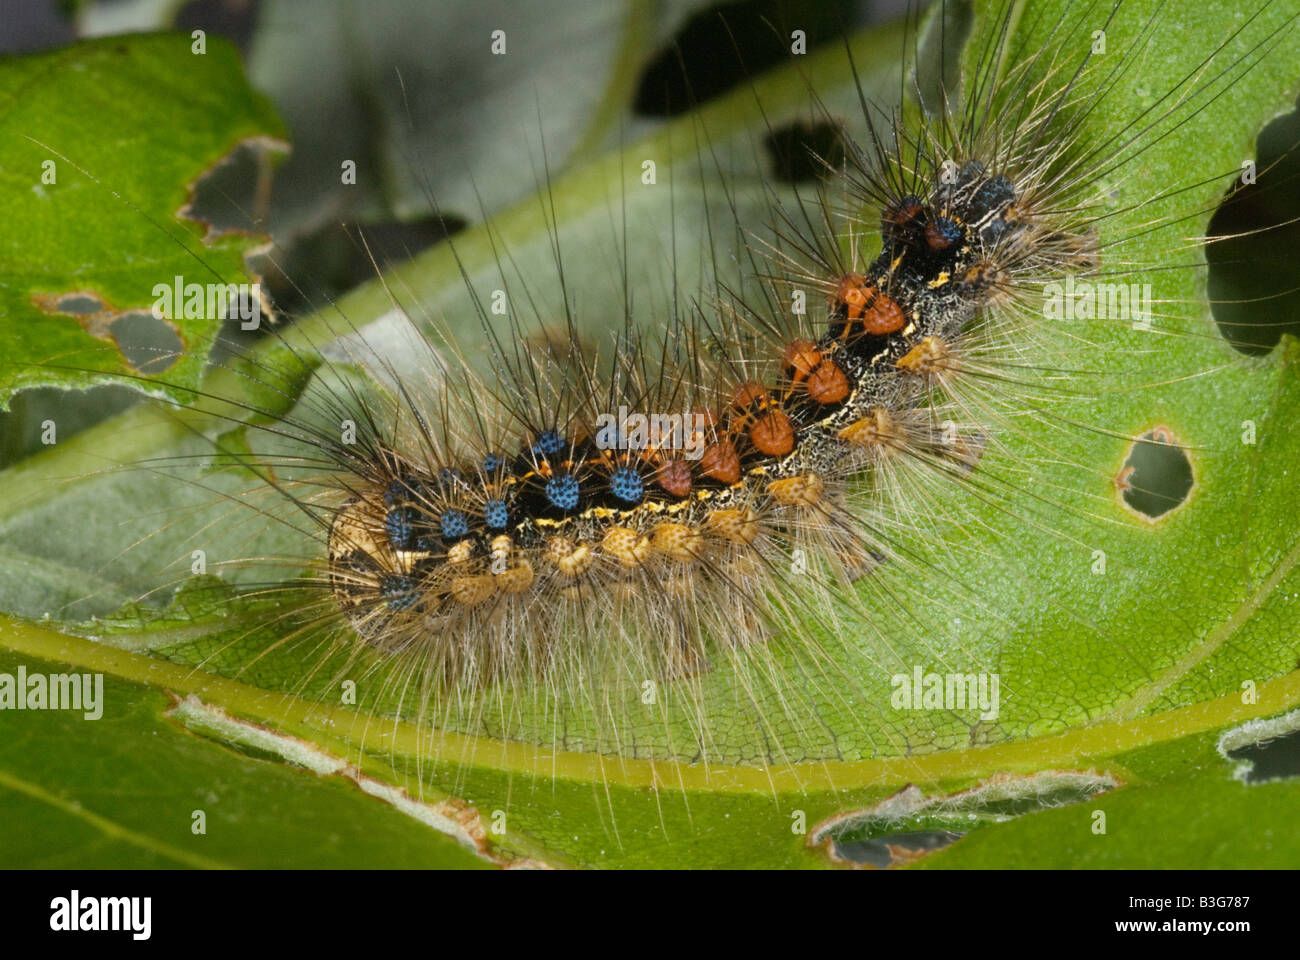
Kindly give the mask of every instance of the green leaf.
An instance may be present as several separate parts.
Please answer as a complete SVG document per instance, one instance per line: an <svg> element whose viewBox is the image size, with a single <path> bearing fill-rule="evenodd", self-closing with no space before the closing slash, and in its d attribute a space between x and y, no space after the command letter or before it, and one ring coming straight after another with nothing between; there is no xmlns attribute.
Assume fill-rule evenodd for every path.
<svg viewBox="0 0 1300 960"><path fill-rule="evenodd" d="M303 765L286 766L279 757L268 759L192 733L157 686L130 682L110 673L102 678L101 716L88 718L85 710L35 710L7 717L5 737L0 738L0 811L9 827L0 833L0 863L11 868L273 868L291 864L304 867L487 867L491 862L401 807L359 790L357 782L341 775L321 775ZM68 675L69 665L0 649L0 675Z"/></svg>
<svg viewBox="0 0 1300 960"><path fill-rule="evenodd" d="M234 679L163 661L125 647L200 662L231 637L232 626L206 607L91 627L107 642L94 643L13 621L4 623L0 643L21 654L69 662L191 695L343 755L357 755L363 770L505 812L508 829L492 842L507 853L581 865L825 867L831 860L806 836L834 816L877 810L909 784L937 804L1001 777L1076 770L1119 785L1057 808L1017 802L926 859L927 865L1102 864L1295 864L1294 846L1279 839L1295 781L1244 784L1213 747L1223 730L1300 705L1288 605L1299 589L1300 538L1294 524L1297 396L1293 342L1256 361L1241 361L1215 336L1197 270L1151 270L1155 298L1177 316L1183 335L1162 337L1106 325L1078 328L1074 369L1108 371L1063 408L1090 431L1031 417L1008 441L1010 457L977 469L1019 491L1004 504L956 486L947 505L961 521L911 545L941 570L960 560L962 583L979 586L979 607L944 616L887 564L871 578L917 603L859 627L890 631L898 663L995 670L1004 680L998 720L972 728L968 718L930 711L830 717L843 758L761 768L743 763L681 764L503 743L446 730L434 736L397 720L368 737L366 713L286 693L287 682L271 659ZM831 50L767 77L628 148L557 179L549 196L507 209L488 230L468 230L451 250L439 247L343 300L339 310L358 328L400 303L415 317L443 318L470 355L477 344L468 286L481 296L500 285L499 241L510 247L510 272L548 278L557 236L584 319L596 330L624 308L610 203L627 217L639 319L651 322L672 301L662 278L672 268L682 290L700 289L701 257L671 255L662 242L670 224L680 250L711 249L704 224L731 222L721 191L644 191L634 186L642 158L657 158L662 184L750 183L761 173L764 118L776 125L806 110L805 77L836 115L855 116L856 92L842 51ZM84 473L119 453L113 437L160 456L212 451L190 428L228 436L231 425L194 410L175 417L144 407L3 474L10 500L1 504L0 607L33 616L50 609L64 620L112 608L130 597L188 573L188 552L200 542L212 558L247 555L247 531L212 524L227 508L164 476ZM1170 211L1205 210L1181 229L1140 234L1121 251L1125 261L1177 266L1200 255L1179 239L1203 231L1229 172L1253 152L1255 134L1295 96L1296 29L1280 33L1250 74L1220 88L1194 122L1168 130L1111 185L1117 213L1102 240L1122 238ZM1227 0L1165 11L1160 27L1179 42L1153 42L1107 96L1107 103L1148 104L1199 65L1236 17ZM1195 486L1184 506L1148 524L1127 510L1115 485L1134 438L1162 426L1188 447ZM897 88L899 35L883 31L852 41L869 96ZM707 689L737 756L753 750L754 728L725 710L725 683L708 677ZM1107 30L1109 48L1122 57L1155 6L1128 3ZM1049 0L1018 20L1015 42L1036 51L1065 0ZM289 336L309 349L345 327L332 310L307 319ZM1082 143L1104 144L1128 111L1091 113ZM231 498L251 488L240 470L221 470L205 478ZM892 661L862 685L880 703L890 702ZM258 551L295 555L290 532L257 536ZM1274 4L1249 29L1259 39L1289 16ZM558 315L558 291L542 287L538 312ZM769 209L765 199L742 200L741 218ZM1081 508L1045 511L1038 494ZM102 596L87 600L83 577L91 571ZM1258 442L1241 443L1243 422L1254 422ZM1160 191L1191 180L1198 185L1169 198ZM1231 839L1231 847L1204 853L1215 836ZM1106 813L1106 834L1093 832L1096 810ZM973 44L992 28L985 17L976 23ZM937 633L924 636L908 613ZM261 614L251 602L233 615Z"/></svg>
<svg viewBox="0 0 1300 960"><path fill-rule="evenodd" d="M160 35L87 42L60 51L0 61L0 216L7 238L0 253L0 409L16 389L47 384L80 388L129 376L167 374L167 386L152 378L136 381L144 390L178 399L199 383L207 350L221 321L216 316L162 321L151 316L156 286L180 275L201 283L249 282L243 258L258 239L240 235L209 235L206 224L184 217L197 181L242 141L268 143L283 132L270 105L243 82L236 51L215 38L202 55L192 52L190 38Z"/></svg>
<svg viewBox="0 0 1300 960"><path fill-rule="evenodd" d="M1118 754L1110 761L1113 768L1133 771L1125 788L1073 807L1063 807L977 831L923 863L925 868L952 869L994 867L1012 864L1029 869L1243 869L1288 869L1300 862L1300 838L1287 825L1300 798L1300 777L1250 785L1233 778L1231 765L1216 748L1221 734L1206 733ZM1096 833L1097 812L1105 814L1106 833Z"/></svg>

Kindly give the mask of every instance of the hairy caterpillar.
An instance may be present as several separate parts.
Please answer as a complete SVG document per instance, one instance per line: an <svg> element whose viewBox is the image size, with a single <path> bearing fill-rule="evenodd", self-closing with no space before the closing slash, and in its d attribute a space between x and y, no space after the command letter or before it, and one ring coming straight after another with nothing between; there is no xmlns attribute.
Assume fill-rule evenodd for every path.
<svg viewBox="0 0 1300 960"><path fill-rule="evenodd" d="M1093 423L1099 397L1178 380L1205 367L1170 370L1145 335L1196 338L1203 330L1170 299L1137 330L1131 317L1045 317L1043 288L1065 280L1114 282L1152 267L1124 260L1126 244L1156 230L1175 235L1191 214L1176 183L1152 193L1138 170L1148 145L1199 119L1285 35L1286 25L1250 16L1169 89L1130 105L1120 101L1159 34L1163 10L1098 4L1029 30L1033 7L1001 3L983 11L962 95L941 86L904 115L866 102L845 126L843 158L821 157L826 186L797 197L770 193L770 230L744 228L721 257L740 260L741 279L722 279L652 318L648 332L618 320L616 337L593 335L578 292L563 287L558 311L531 307L531 278L502 285L512 309L503 324L484 291L473 291L490 346L488 369L436 337L413 344L417 373L400 372L362 340L342 348L294 413L269 418L251 450L224 455L266 482L274 516L299 525L312 547L282 565L311 572L262 585L256 596L285 601L258 630L244 627L188 653L199 664L325 698L343 679L357 680L377 717L416 717L424 727L632 759L772 767L876 757L1039 732L1037 708L1011 709L1033 655L1033 617L986 599L983 580L1019 525L1047 531L1086 562L1103 541L1113 472L1085 457L1077 433L1182 438L1162 423ZM892 678L924 665L1002 676L1005 714L900 722L891 714ZM290 394L314 359L272 367L257 359L239 375L275 394ZM1218 197L1235 171L1230 167L1196 172L1204 197ZM1097 29L1127 38L1109 58L1092 53ZM377 367L384 386L345 380L351 365ZM399 316L428 319L394 287ZM1056 705L1042 711L1048 728L1075 714ZM1052 44L1029 50L1014 38L1047 34ZM560 328L546 343L530 338L536 323ZM1075 602L1085 622L1096 597ZM268 410L234 396L255 417Z"/></svg>

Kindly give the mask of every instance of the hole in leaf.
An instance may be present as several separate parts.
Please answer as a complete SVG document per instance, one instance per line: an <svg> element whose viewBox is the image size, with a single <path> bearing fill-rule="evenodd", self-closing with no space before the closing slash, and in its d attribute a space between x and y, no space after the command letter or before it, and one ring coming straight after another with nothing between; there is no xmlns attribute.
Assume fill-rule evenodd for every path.
<svg viewBox="0 0 1300 960"><path fill-rule="evenodd" d="M1090 772L1049 771L1026 776L1012 775L994 777L968 790L952 794L926 797L916 785L909 785L870 809L842 814L823 822L809 833L808 845L824 847L833 860L863 867L889 868L911 863L948 846L965 835L988 824L1002 822L1043 809L1081 803L1121 785L1112 776Z"/></svg>
<svg viewBox="0 0 1300 960"><path fill-rule="evenodd" d="M1124 505L1144 519L1153 521L1173 510L1185 502L1194 484L1191 462L1187 454L1167 427L1159 426L1145 433L1134 442L1115 482Z"/></svg>
<svg viewBox="0 0 1300 960"><path fill-rule="evenodd" d="M83 329L93 337L112 342L125 361L139 373L153 375L169 369L181 355L184 345L178 332L168 321L154 317L152 312L136 309L121 311L92 292L75 291L61 294L35 294L32 299L35 305L48 314L74 317Z"/></svg>
<svg viewBox="0 0 1300 960"><path fill-rule="evenodd" d="M103 301L93 294L85 293L73 293L60 296L56 302L55 307L59 312L74 315L92 315L106 308Z"/></svg>
<svg viewBox="0 0 1300 960"><path fill-rule="evenodd" d="M238 143L226 154L200 174L190 185L188 203L178 212L178 216L203 224L206 228L204 242L209 244L223 234L232 232L251 234L265 232L270 193L273 160L285 149L282 143L266 138L249 138Z"/></svg>
<svg viewBox="0 0 1300 960"><path fill-rule="evenodd" d="M221 327L209 357L212 362L225 364L238 357L276 324L278 317L264 296L258 296L250 285L232 285L233 294L223 306ZM259 281L258 293L265 289L267 283L262 277Z"/></svg>
<svg viewBox="0 0 1300 960"><path fill-rule="evenodd" d="M131 311L120 315L109 325L109 330L120 351L131 366L142 374L159 374L171 367L182 354L183 342L174 328L166 321L147 312Z"/></svg>
<svg viewBox="0 0 1300 960"><path fill-rule="evenodd" d="M8 466L44 448L43 435L46 421L54 421L57 426L57 439L61 443L83 430L129 407L140 398L137 391L122 385L113 384L97 386L84 390L43 387L20 390L11 396L8 411L0 411L0 467Z"/></svg>
<svg viewBox="0 0 1300 960"><path fill-rule="evenodd" d="M951 831L893 833L860 841L849 836L835 838L833 854L835 858L866 866L882 869L913 862L960 839L965 834Z"/></svg>
<svg viewBox="0 0 1300 960"><path fill-rule="evenodd" d="M845 154L843 129L836 123L828 122L808 123L796 121L774 129L765 137L764 144L772 160L773 173L776 178L787 183L799 183L817 179L842 164Z"/></svg>
<svg viewBox="0 0 1300 960"><path fill-rule="evenodd" d="M1275 347L1284 333L1300 336L1300 265L1295 254L1300 246L1300 180L1300 108L1269 123L1257 137L1254 183L1243 182L1246 172L1236 180L1210 221L1208 234L1212 241L1206 248L1208 267L1208 290L1212 313L1222 336L1238 351L1250 355L1265 355Z"/></svg>
<svg viewBox="0 0 1300 960"><path fill-rule="evenodd" d="M1253 784L1300 777L1300 711L1293 711L1282 716L1263 720L1252 721L1225 733L1219 740L1219 751L1225 758L1235 762L1234 776L1247 784Z"/></svg>

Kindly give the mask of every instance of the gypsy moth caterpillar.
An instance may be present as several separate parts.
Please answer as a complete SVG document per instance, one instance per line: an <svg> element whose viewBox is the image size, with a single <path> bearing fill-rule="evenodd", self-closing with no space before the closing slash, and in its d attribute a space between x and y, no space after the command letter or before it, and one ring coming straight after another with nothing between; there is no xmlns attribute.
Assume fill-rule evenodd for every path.
<svg viewBox="0 0 1300 960"><path fill-rule="evenodd" d="M267 577L262 622L170 647L168 654L308 697L327 697L351 680L380 728L396 716L418 720L430 739L422 759L464 761L436 742L447 731L632 760L779 768L873 758L1054 730L1123 699L1150 665L1129 659L1140 630L1099 645L1100 696L1035 704L1022 691L1113 599L1081 590L1077 572L1110 555L1109 577L1138 542L1114 514L1113 479L1125 444L1151 428L1177 393L1226 360L1200 318L1185 310L1186 284L1128 297L1123 316L1044 311L1043 289L1060 281L1073 308L1089 298L1080 288L1147 276L1152 264L1125 260L1136 239L1162 234L1173 252L1180 225L1217 199L1232 163L1198 171L1189 181L1156 186L1141 164L1152 145L1202 125L1285 34L1285 17L1252 16L1192 59L1170 89L1135 94L1166 14L1160 8L1096 6L1033 25L1019 4L988 7L967 49L964 92L898 115L867 101L855 115L811 108L846 129L845 173L830 156L825 190L766 194L772 230L727 218L736 185L719 176L724 199L710 280L697 295L669 296L649 335L621 322L588 351L581 290L515 274L469 298L493 345L486 374L465 349L433 338L410 347L415 373L355 339L328 365L233 361L238 383L297 400L295 381L316 374L296 410L266 418L264 402L232 397L266 422L227 440L222 466L257 476L264 510L303 527L316 552L286 556L285 567L309 566L307 580ZM601 446L596 421L617 411L699 417L701 459L669 456L620 416L618 444ZM998 705L926 703L930 675L999 677ZM396 325L432 320L398 280L389 283ZM1154 343L1200 337L1207 349L1171 362ZM1053 592L1071 593L1064 623L1039 620ZM379 368L390 385L356 385L348 366ZM1135 574L1119 597L1140 598L1159 578ZM560 326L545 347L528 339L536 322ZM928 713L899 706L902 676ZM1094 29L1107 31L1110 54L1094 54ZM499 273L514 272L509 244L500 244ZM704 129L700 167L718 167ZM1092 437L1114 440L1114 471ZM1039 557L1014 549L1021 537L1050 553ZM625 248L622 256L654 261L660 252ZM547 306L533 296L545 285L561 287ZM615 202L614 237L629 208ZM561 242L551 278L569 262Z"/></svg>

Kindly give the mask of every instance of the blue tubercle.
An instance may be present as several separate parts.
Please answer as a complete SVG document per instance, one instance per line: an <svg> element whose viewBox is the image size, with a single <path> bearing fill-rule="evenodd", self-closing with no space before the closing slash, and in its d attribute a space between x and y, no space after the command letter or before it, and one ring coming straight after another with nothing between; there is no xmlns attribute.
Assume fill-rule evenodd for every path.
<svg viewBox="0 0 1300 960"><path fill-rule="evenodd" d="M503 529L507 526L509 521L507 505L503 499L491 499L486 502L484 508L484 519L487 527L498 530Z"/></svg>
<svg viewBox="0 0 1300 960"><path fill-rule="evenodd" d="M464 512L453 508L442 513L440 517L441 533L444 539L456 539L466 536L469 532L469 525L468 520Z"/></svg>
<svg viewBox="0 0 1300 960"><path fill-rule="evenodd" d="M609 487L614 496L625 503L632 505L640 503L644 495L644 482L640 474L631 467L624 466L618 468L611 473L609 480Z"/></svg>
<svg viewBox="0 0 1300 960"><path fill-rule="evenodd" d="M566 511L574 510L580 502L580 485L578 479L570 474L560 474L547 481L545 488L545 494L549 503L558 509Z"/></svg>
<svg viewBox="0 0 1300 960"><path fill-rule="evenodd" d="M557 430L549 429L540 434L536 442L532 447L532 452L548 456L559 452L567 445L564 438Z"/></svg>

